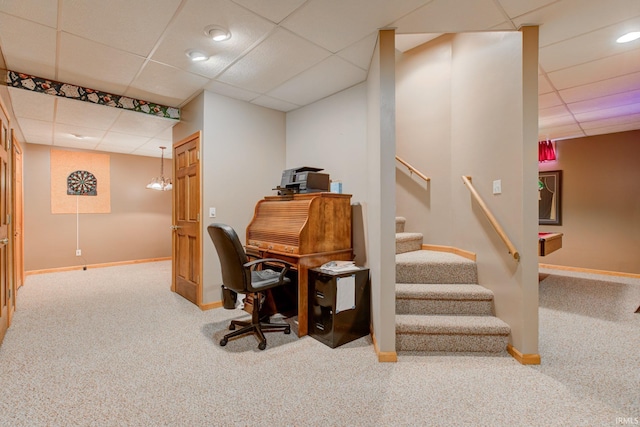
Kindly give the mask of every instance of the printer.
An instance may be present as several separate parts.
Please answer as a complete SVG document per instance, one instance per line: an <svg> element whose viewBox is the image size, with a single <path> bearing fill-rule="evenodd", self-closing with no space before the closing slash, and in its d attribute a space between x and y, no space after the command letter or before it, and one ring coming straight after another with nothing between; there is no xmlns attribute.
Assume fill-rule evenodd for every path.
<svg viewBox="0 0 640 427"><path fill-rule="evenodd" d="M309 167L305 166L296 168L284 170L282 174L281 184L277 189L281 195L285 194L300 193L329 192L330 184L329 174L319 172L323 170L322 168Z"/></svg>

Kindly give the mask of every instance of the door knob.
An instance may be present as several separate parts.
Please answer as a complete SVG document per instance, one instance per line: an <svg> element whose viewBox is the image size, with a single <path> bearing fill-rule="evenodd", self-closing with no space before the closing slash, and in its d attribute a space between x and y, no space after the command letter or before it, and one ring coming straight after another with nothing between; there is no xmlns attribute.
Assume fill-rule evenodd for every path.
<svg viewBox="0 0 640 427"><path fill-rule="evenodd" d="M172 225L169 227L173 230L179 230L177 229L181 228L181 226L173 225Z"/></svg>
<svg viewBox="0 0 640 427"><path fill-rule="evenodd" d="M0 244L7 244L9 243L9 239L7 238L2 239L0 240Z"/></svg>

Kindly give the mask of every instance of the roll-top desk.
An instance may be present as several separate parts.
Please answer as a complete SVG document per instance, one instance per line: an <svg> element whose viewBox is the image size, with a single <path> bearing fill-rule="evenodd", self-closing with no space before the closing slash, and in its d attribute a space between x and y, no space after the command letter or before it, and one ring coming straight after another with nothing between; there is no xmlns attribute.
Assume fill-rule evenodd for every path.
<svg viewBox="0 0 640 427"><path fill-rule="evenodd" d="M351 195L321 192L321 193L295 194L291 196L267 196L256 204L253 218L246 230L246 251L248 255L263 258L275 258L284 260L294 264L298 275L298 335L302 336L308 334L308 270L319 266L331 260L349 260L353 259L351 237Z"/></svg>

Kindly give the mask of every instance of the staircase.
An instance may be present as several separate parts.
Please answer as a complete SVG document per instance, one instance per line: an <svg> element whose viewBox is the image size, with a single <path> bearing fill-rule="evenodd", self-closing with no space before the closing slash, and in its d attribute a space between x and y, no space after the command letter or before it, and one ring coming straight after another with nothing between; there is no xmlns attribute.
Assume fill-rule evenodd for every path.
<svg viewBox="0 0 640 427"><path fill-rule="evenodd" d="M396 351L501 353L506 350L511 327L493 315L493 291L478 285L476 262L470 260L455 254L422 249L423 234L404 232L406 219L399 216L396 220Z"/></svg>

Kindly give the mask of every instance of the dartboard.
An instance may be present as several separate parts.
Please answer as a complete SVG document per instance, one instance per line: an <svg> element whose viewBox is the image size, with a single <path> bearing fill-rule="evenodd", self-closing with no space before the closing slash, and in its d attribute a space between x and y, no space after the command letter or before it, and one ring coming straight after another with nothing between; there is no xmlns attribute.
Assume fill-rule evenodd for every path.
<svg viewBox="0 0 640 427"><path fill-rule="evenodd" d="M79 170L70 174L67 179L67 195L97 195L97 179L93 174L87 171Z"/></svg>

